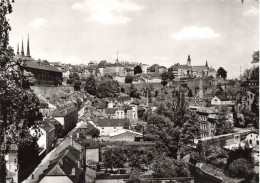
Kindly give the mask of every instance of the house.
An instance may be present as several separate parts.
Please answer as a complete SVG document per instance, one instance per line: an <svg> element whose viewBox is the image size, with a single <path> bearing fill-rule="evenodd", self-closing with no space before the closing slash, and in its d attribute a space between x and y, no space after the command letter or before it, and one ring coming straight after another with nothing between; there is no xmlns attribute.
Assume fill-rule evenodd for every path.
<svg viewBox="0 0 260 183"><path fill-rule="evenodd" d="M43 173L40 177L40 183L48 183L52 182L59 183L80 183L85 182L85 174L83 168L84 159L82 155L82 152L79 151L73 147L70 146L65 149L59 154L58 158L55 159L50 161L50 164L49 164L47 169L43 171Z"/></svg>
<svg viewBox="0 0 260 183"><path fill-rule="evenodd" d="M250 110L248 111L252 111L252 105L254 102L254 100L258 101L259 99L258 100L259 96L259 89L258 87L256 88L250 88L250 89L246 91L246 97L244 101L245 109Z"/></svg>
<svg viewBox="0 0 260 183"><path fill-rule="evenodd" d="M147 73L149 66L150 65L144 64L139 65L141 66L142 72L143 74L147 74Z"/></svg>
<svg viewBox="0 0 260 183"><path fill-rule="evenodd" d="M252 132L247 135L246 136L244 140L245 143L247 141L250 147L254 147L257 146L258 148L259 144L259 134L256 132Z"/></svg>
<svg viewBox="0 0 260 183"><path fill-rule="evenodd" d="M214 97L213 97L211 101L211 105L223 106L224 105L234 105L234 102L226 97L227 96L222 95L218 95Z"/></svg>
<svg viewBox="0 0 260 183"><path fill-rule="evenodd" d="M125 128L129 128L130 123L129 119L125 118L123 119L99 119L97 126L100 131L100 136L108 136L112 133L117 132Z"/></svg>
<svg viewBox="0 0 260 183"><path fill-rule="evenodd" d="M136 132L131 130L123 129L121 130L120 130L116 132L112 133L109 135L110 139L109 141L136 141L137 138L143 138L143 134L141 133Z"/></svg>
<svg viewBox="0 0 260 183"><path fill-rule="evenodd" d="M43 121L42 122L40 127L40 131L41 135L37 142L38 145L40 149L39 155L46 153L46 154L51 151L51 150L55 145L55 143L57 139L55 136L55 128L53 124L48 121L48 119ZM35 131L34 129L30 129L30 132L32 136L35 136Z"/></svg>
<svg viewBox="0 0 260 183"><path fill-rule="evenodd" d="M63 134L67 133L69 131L75 127L78 120L78 108L73 105L67 105L58 108L53 112L52 117L55 119L63 126Z"/></svg>

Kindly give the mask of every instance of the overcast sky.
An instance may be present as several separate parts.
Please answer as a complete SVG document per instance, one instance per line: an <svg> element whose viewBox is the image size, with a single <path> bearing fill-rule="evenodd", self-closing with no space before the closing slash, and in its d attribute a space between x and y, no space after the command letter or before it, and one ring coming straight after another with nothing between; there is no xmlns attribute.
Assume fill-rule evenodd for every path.
<svg viewBox="0 0 260 183"><path fill-rule="evenodd" d="M234 78L239 76L241 64L242 71L251 66L252 55L253 51L259 50L259 4L257 0L245 0L243 6L239 0L146 0L16 0L13 6L13 12L10 17L10 21L12 28L10 35L10 43L16 51L17 43L21 44L22 36L25 48L27 43L27 34L30 33L30 45L32 57L73 64L87 63L91 60L95 61L106 60L111 62L115 61L117 50L119 54L119 60L134 61L151 64L157 63L168 67L176 63L185 64L189 53L192 65L204 65L207 59L209 65L215 68L224 67L228 73L228 78Z"/></svg>

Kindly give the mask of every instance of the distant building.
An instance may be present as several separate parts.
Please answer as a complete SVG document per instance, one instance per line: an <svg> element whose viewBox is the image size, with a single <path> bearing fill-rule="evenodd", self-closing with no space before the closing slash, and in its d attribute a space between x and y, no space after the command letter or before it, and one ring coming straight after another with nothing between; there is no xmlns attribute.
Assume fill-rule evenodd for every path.
<svg viewBox="0 0 260 183"><path fill-rule="evenodd" d="M52 65L49 65L39 61L36 61L31 58L30 52L29 39L29 35L28 38L27 49L27 53L25 56L24 52L23 43L23 39L22 41L21 54L19 51L19 44L17 48L17 53L14 58L15 60L22 59L24 62L23 66L22 64L22 69L33 74L33 75L36 80L36 85L61 85L63 80L62 77L62 72Z"/></svg>
<svg viewBox="0 0 260 183"><path fill-rule="evenodd" d="M211 105L223 106L226 105L234 105L234 102L225 96L223 95L218 95L214 97L213 97L211 101Z"/></svg>
<svg viewBox="0 0 260 183"><path fill-rule="evenodd" d="M136 132L131 130L123 129L124 130L120 130L116 132L110 134L109 137L110 135L110 140L108 141L130 141L134 142L132 141L137 141L138 138L143 138L143 134L141 133Z"/></svg>

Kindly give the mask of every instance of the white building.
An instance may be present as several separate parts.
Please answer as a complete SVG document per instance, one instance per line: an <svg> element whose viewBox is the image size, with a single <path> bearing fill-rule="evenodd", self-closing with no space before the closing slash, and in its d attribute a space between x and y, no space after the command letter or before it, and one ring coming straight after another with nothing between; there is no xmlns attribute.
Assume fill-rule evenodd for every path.
<svg viewBox="0 0 260 183"><path fill-rule="evenodd" d="M100 136L108 136L113 133L115 133L119 131L124 129L125 128L129 128L130 120L126 118L122 119L99 119L97 127L98 128L100 132Z"/></svg>
<svg viewBox="0 0 260 183"><path fill-rule="evenodd" d="M234 102L226 97L222 95L218 95L214 97L211 101L211 105L219 105L217 106L226 105L234 105Z"/></svg>

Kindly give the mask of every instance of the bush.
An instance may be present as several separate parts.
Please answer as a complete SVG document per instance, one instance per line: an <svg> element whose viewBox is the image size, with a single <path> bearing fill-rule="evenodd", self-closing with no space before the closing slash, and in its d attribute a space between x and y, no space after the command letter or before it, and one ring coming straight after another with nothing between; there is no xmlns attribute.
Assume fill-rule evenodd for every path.
<svg viewBox="0 0 260 183"><path fill-rule="evenodd" d="M236 160L235 160L231 163L230 164L228 168L228 172L231 177L242 178L246 178L247 180L253 178L254 176L253 164L252 164L248 161L246 159L240 158Z"/></svg>

